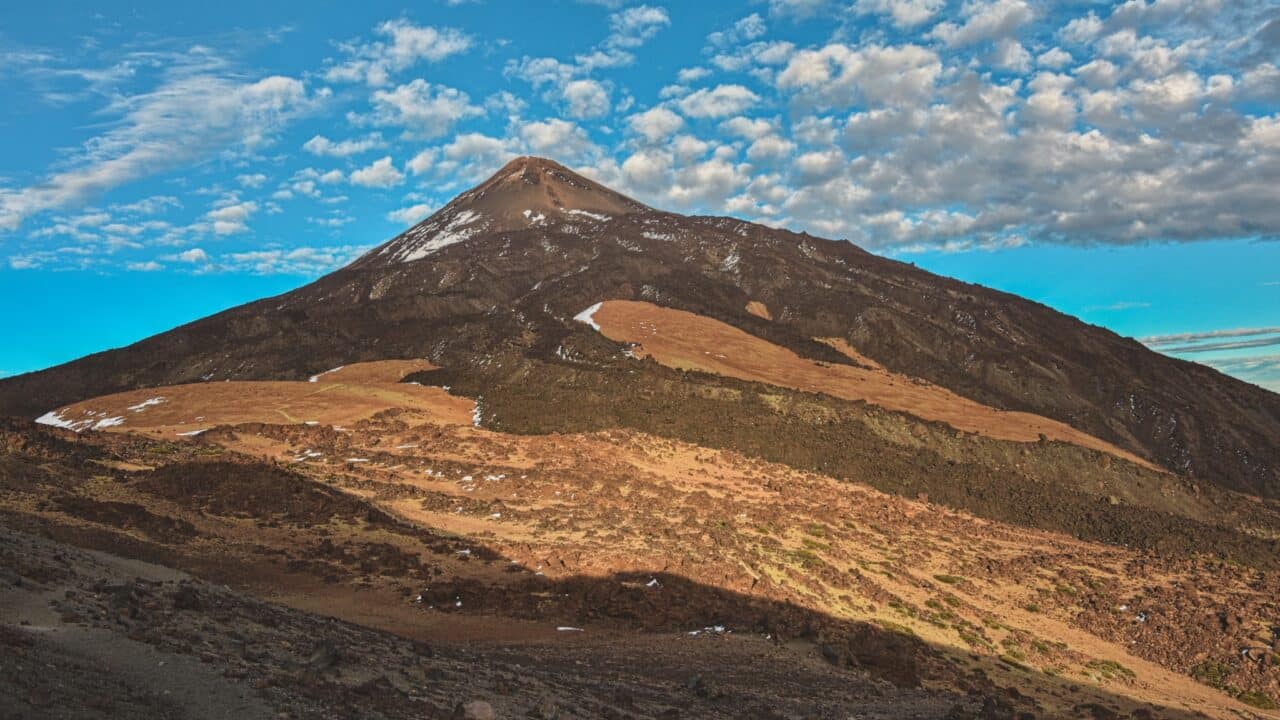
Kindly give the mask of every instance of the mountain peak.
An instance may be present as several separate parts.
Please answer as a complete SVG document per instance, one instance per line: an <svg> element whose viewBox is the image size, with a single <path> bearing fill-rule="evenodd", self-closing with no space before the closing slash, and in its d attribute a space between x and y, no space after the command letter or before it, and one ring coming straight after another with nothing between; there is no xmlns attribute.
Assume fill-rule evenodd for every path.
<svg viewBox="0 0 1280 720"><path fill-rule="evenodd" d="M445 247L464 241L482 233L509 232L569 222L604 222L616 216L651 210L648 206L587 178L550 159L532 156L521 156L510 161L484 182L459 195L433 215L367 256L369 260L409 262L423 258Z"/></svg>
<svg viewBox="0 0 1280 720"><path fill-rule="evenodd" d="M521 156L510 161L486 181L459 196L449 206L460 205L502 216L510 215L514 218L526 219L526 210L545 213L550 212L583 211L599 214L622 215L650 209L640 203L581 175L550 159L532 156Z"/></svg>

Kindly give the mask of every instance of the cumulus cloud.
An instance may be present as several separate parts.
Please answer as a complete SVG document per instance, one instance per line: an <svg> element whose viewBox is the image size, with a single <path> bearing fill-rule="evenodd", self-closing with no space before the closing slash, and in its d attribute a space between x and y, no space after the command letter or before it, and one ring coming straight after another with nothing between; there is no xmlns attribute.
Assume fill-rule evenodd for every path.
<svg viewBox="0 0 1280 720"><path fill-rule="evenodd" d="M181 252L174 256L175 260L187 263L200 264L205 264L209 262L209 255L202 249L197 247Z"/></svg>
<svg viewBox="0 0 1280 720"><path fill-rule="evenodd" d="M439 155L439 148L428 148L418 153L406 163L406 168L412 175L422 175L430 171L434 166Z"/></svg>
<svg viewBox="0 0 1280 720"><path fill-rule="evenodd" d="M612 107L612 85L590 76L597 71L631 66L635 61L634 51L671 23L666 10L658 6L639 5L612 13L609 17L610 34L590 51L573 56L572 61L549 57L525 57L509 60L504 67L504 75L524 80L537 89L544 90L544 99L562 104L567 114L576 119L598 118L608 114Z"/></svg>
<svg viewBox="0 0 1280 720"><path fill-rule="evenodd" d="M281 248L228 253L220 256L207 268L208 272L244 272L262 275L294 275L306 277L314 277L347 265L368 250L369 246L345 245L341 246Z"/></svg>
<svg viewBox="0 0 1280 720"><path fill-rule="evenodd" d="M941 58L933 51L917 45L856 47L834 42L818 50L807 50L795 54L777 78L778 89L792 93L806 104L822 108L847 108L858 101L877 104L916 105L924 102L933 96L936 82L942 72Z"/></svg>
<svg viewBox="0 0 1280 720"><path fill-rule="evenodd" d="M346 59L331 66L325 73L325 79L331 82L364 82L370 85L379 86L388 84L395 73L406 70L420 62L437 62L466 51L472 46L473 40L469 35L453 28L439 28L428 26L417 26L405 20L393 20L379 24L375 29L375 34L385 39L369 43L345 43L341 47Z"/></svg>
<svg viewBox="0 0 1280 720"><path fill-rule="evenodd" d="M247 220L258 210L258 204L253 201L243 201L233 197L218 202L213 209L205 213L205 218L210 222L213 232L219 235L226 235L242 233L248 230Z"/></svg>
<svg viewBox="0 0 1280 720"><path fill-rule="evenodd" d="M1034 12L1026 0L990 0L986 2L975 0L968 0L963 7L964 23L940 22L929 34L950 46L957 47L1010 38L1023 26L1034 18Z"/></svg>
<svg viewBox="0 0 1280 720"><path fill-rule="evenodd" d="M729 29L712 33L707 36L707 41L710 46L717 48L729 48L755 40L767 33L767 25L758 13L753 13L735 22Z"/></svg>
<svg viewBox="0 0 1280 720"><path fill-rule="evenodd" d="M761 99L757 94L744 86L736 84L723 84L710 89L706 88L695 91L681 98L677 103L683 114L696 118L719 118L740 113L756 104Z"/></svg>
<svg viewBox="0 0 1280 720"><path fill-rule="evenodd" d="M371 188L388 188L401 184L404 180L404 175L394 166L391 156L385 156L364 167L351 172L349 178L350 182L355 185Z"/></svg>
<svg viewBox="0 0 1280 720"><path fill-rule="evenodd" d="M582 119L598 118L608 113L611 107L610 94L608 90L602 83L588 79L571 80L565 84L562 91L567 113L572 117Z"/></svg>
<svg viewBox="0 0 1280 720"><path fill-rule="evenodd" d="M608 20L612 32L605 42L607 46L625 47L632 48L642 45L664 27L670 24L669 16L664 8L646 5L639 5L612 14Z"/></svg>
<svg viewBox="0 0 1280 720"><path fill-rule="evenodd" d="M555 156L566 162L576 162L588 159L600 150L590 139L586 131L575 123L556 118L544 121L536 121L523 124L519 129L519 135L528 149L535 155Z"/></svg>
<svg viewBox="0 0 1280 720"><path fill-rule="evenodd" d="M669 137L682 128L684 124L684 119L676 113L665 107L659 106L642 112L631 115L627 120L629 127L635 132L650 142L656 142Z"/></svg>
<svg viewBox="0 0 1280 720"><path fill-rule="evenodd" d="M363 137L338 141L334 141L322 135L316 135L303 144L303 149L314 155L343 158L362 153L385 146L385 142L379 134L371 134Z"/></svg>
<svg viewBox="0 0 1280 720"><path fill-rule="evenodd" d="M1256 5L1137 1L1075 18L1030 0L844 0L774 0L732 16L685 56L665 58L671 73L641 87L617 70L633 65L672 18L658 7L611 5L598 43L562 57L504 57L501 43L485 49L521 90L483 91L439 84L444 74L409 72L467 51L476 43L464 34L397 21L379 26L371 42L350 44L320 73L365 85L331 96L284 76L255 81L214 63L163 76L151 95L118 94L94 140L56 164L57 173L27 187L0 184L0 226L12 229L33 215L42 215L20 242L70 245L103 255L128 243L188 247L206 236L246 232L256 213L276 213L292 197L333 205L338 183L394 188L411 178L433 194L401 197L369 212L400 222L490 173L517 153L551 154L650 204L679 210L732 213L897 252L992 250L1028 242L1123 243L1280 236L1280 211L1272 189L1280 184L1280 71L1267 51L1268 17ZM120 203L74 212L117 184L212 158L235 170L197 191L224 198L181 224L177 203L161 200L128 211ZM299 167L294 158L260 152L293 119L323 101L343 104L355 133L332 129L295 138L288 149L342 162L342 169ZM797 46L806 15L841 12L825 43ZM40 247L10 253L10 266L64 263L73 256ZM312 219L322 228L349 221L330 212Z"/></svg>
<svg viewBox="0 0 1280 720"><path fill-rule="evenodd" d="M903 29L911 28L925 23L946 6L945 0L857 0L854 4L855 11L861 14L876 14L888 16L894 26Z"/></svg>
<svg viewBox="0 0 1280 720"><path fill-rule="evenodd" d="M386 216L391 221L405 225L414 225L431 215L434 210L433 206L426 204L417 204L388 212Z"/></svg>
<svg viewBox="0 0 1280 720"><path fill-rule="evenodd" d="M768 7L771 15L801 19L805 19L813 16L827 7L829 3L828 0L768 0Z"/></svg>
<svg viewBox="0 0 1280 720"><path fill-rule="evenodd" d="M434 138L445 134L462 120L483 115L483 109L471 104L468 94L452 87L434 85L420 78L390 90L377 90L372 95L373 112L368 121L378 125L403 127L407 135L417 138Z"/></svg>

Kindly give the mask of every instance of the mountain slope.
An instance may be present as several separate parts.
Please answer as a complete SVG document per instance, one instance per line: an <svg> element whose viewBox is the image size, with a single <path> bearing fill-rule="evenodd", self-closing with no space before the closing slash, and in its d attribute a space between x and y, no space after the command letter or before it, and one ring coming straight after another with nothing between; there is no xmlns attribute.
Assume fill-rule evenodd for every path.
<svg viewBox="0 0 1280 720"><path fill-rule="evenodd" d="M1135 342L1014 296L938 276L840 243L724 218L681 216L650 209L549 161L522 157L418 225L350 265L296 291L236 308L123 348L0 382L0 412L33 417L73 401L137 387L228 379L298 379L353 361L425 357L481 390L486 384L535 383L558 363L590 368L623 365L643 374L657 371L618 352L620 347L572 318L602 299L640 300L713 318L815 360L842 365L855 361L817 338L837 338L889 371L923 380L993 408L1032 413L1059 421L1182 475L1274 499L1280 492L1280 397L1201 366L1158 355Z"/></svg>

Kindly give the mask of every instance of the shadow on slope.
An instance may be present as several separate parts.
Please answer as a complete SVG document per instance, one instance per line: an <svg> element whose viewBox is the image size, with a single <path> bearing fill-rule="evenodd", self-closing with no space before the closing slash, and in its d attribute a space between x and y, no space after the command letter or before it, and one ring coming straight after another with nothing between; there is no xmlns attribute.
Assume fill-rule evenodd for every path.
<svg viewBox="0 0 1280 720"><path fill-rule="evenodd" d="M56 512L36 512L20 507L6 507L6 524L26 527L60 541L176 567L219 582L262 592L266 578L274 590L323 586L353 592L376 576L423 589L420 602L410 608L438 608L424 616L460 615L501 626L514 620L587 625L608 635L596 654L632 667L624 682L645 683L645 693L699 717L737 717L742 707L776 707L823 716L845 715L875 700L923 702L934 710L921 716L938 718L1054 716L1191 718L1197 714L1173 708L1141 706L1120 695L1048 675L1013 661L974 656L924 641L903 630L839 618L790 603L734 592L665 572L548 579L511 563L499 554L468 540L468 562L452 561L462 543L401 522L359 498L327 488L272 464L238 458L212 461L184 458L161 470L121 472L101 464L112 451L84 452L59 467L60 438L40 438L50 431L17 427L18 434L36 436L21 445L38 450L29 458L21 450L5 452L5 483L48 497ZM601 690L620 683L617 671L581 664L577 639L522 642L517 650ZM697 652L653 650L652 638L684 638L689 631L721 626L754 643L767 634L772 645ZM142 526L118 514L95 511L94 506L124 501L97 498L103 476L112 480L109 492L154 515L157 507L175 508L198 534L168 531L164 525ZM235 539L206 533L211 518L229 518L242 534ZM380 629L408 633L400 611L372 624ZM782 653L763 665L752 663L756 648L779 646ZM801 661L806 646L826 661L827 670L815 670ZM44 476L21 473L24 458L45 468ZM383 594L380 600L403 609L405 599ZM891 683L895 692L866 681L866 677ZM502 644L478 653L502 656ZM158 644L172 641L161 633L152 637ZM334 605L332 613L341 617L346 605ZM345 545L330 541L341 530ZM618 716L653 717L639 711Z"/></svg>

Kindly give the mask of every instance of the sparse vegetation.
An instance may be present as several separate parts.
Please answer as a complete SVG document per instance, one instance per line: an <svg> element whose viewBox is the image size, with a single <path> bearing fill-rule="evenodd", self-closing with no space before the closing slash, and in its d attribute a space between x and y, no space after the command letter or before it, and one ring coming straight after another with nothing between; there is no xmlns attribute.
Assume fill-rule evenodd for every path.
<svg viewBox="0 0 1280 720"><path fill-rule="evenodd" d="M1107 680L1122 679L1132 680L1136 678L1136 674L1131 670L1119 663L1111 660L1094 659L1086 663L1086 668L1095 672Z"/></svg>

